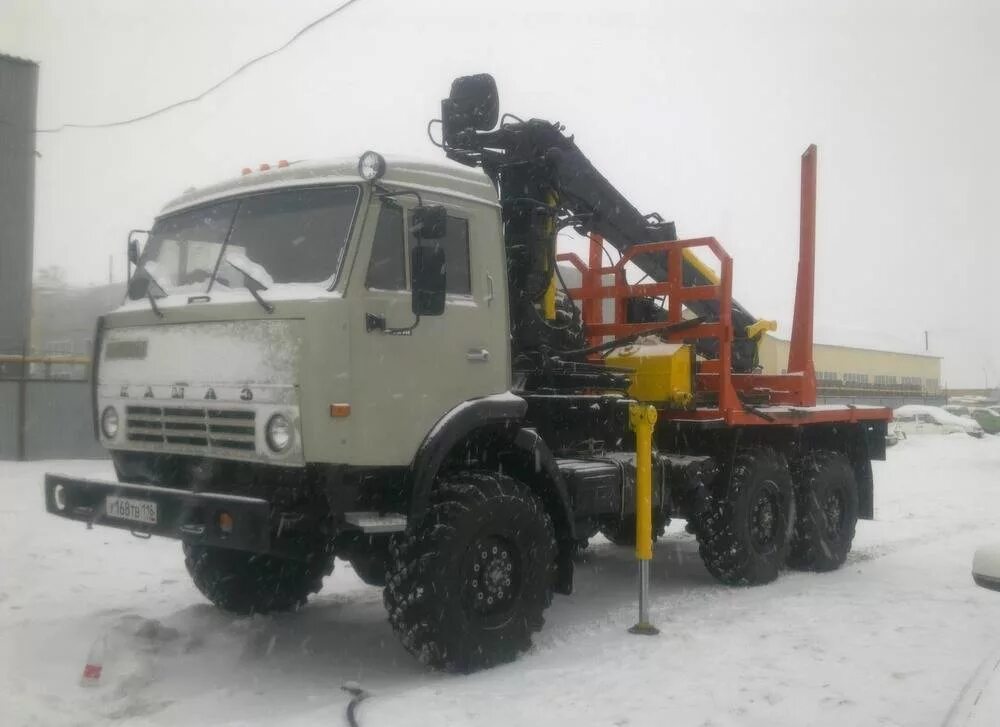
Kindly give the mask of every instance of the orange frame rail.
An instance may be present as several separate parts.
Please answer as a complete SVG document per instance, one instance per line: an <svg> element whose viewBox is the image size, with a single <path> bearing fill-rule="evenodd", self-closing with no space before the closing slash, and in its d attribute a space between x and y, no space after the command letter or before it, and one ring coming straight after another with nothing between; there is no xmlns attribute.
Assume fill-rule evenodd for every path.
<svg viewBox="0 0 1000 727"><path fill-rule="evenodd" d="M617 262L608 267L600 266L604 240L594 234L590 238L590 266L585 266L578 256L572 253L558 254L557 261L567 261L580 271L583 285L566 291L570 297L581 302L586 334L591 345L598 343L606 336L622 337L662 328L663 322L630 323L625 320L626 300L633 297L667 297L667 323L680 323L684 302L695 300L717 300L719 304L719 319L664 335L668 341L689 341L695 339L717 339L719 355L715 360L699 362L698 373L717 377L717 386L707 387L718 390L718 410L725 412L743 408L732 382L731 360L732 334L732 258L714 237L654 242L634 246L625 251ZM717 285L684 286L682 280L683 250L701 247L708 248L719 262L721 271ZM626 266L635 256L662 253L667 255L668 280L663 282L628 284L625 275ZM602 303L609 299L615 301L615 322L604 323L602 319ZM613 275L614 285L605 285L604 279Z"/></svg>
<svg viewBox="0 0 1000 727"><path fill-rule="evenodd" d="M581 274L581 286L566 291L571 298L580 302L589 346L601 343L605 336L622 337L663 327L663 322L627 323L628 298L666 296L667 323L681 322L683 304L695 300L715 300L719 303L717 320L665 335L668 341L718 340L718 357L696 363L695 394L716 394L716 405L684 410L661 408L661 418L673 420L721 421L728 425L752 425L835 422L888 419L891 415L885 408L818 409L816 405L816 388L813 358L813 336L817 151L813 144L802 154L799 259L788 374L732 373L732 290L733 260L714 236L685 240L651 242L632 246L614 264L602 266L603 240L599 235L590 235L589 266L573 253L558 254L556 260L571 263ZM706 247L720 264L718 284L685 286L682 278L683 250ZM629 284L625 273L627 264L638 255L666 254L668 275L667 281ZM613 322L603 321L603 303L608 300L614 301ZM760 409L745 403L764 401ZM613 283L604 283L609 275Z"/></svg>

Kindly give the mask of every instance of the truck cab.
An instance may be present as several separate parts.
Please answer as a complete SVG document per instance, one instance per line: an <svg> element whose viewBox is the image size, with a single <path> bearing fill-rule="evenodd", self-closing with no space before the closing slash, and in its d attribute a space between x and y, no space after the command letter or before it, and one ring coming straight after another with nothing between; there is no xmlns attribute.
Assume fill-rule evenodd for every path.
<svg viewBox="0 0 1000 727"><path fill-rule="evenodd" d="M483 173L452 164L388 160L385 176L373 184L360 178L356 158L326 163L296 163L245 174L232 181L187 193L166 206L154 224L132 277L124 306L104 318L96 360L100 439L129 475L158 461L199 458L296 468L325 464L359 467L408 466L427 431L448 411L465 400L508 391L511 379L506 301L506 274L496 194ZM421 203L443 207L448 218L444 236L433 242L444 251L446 287L442 314L414 319L409 251L418 244L412 217Z"/></svg>

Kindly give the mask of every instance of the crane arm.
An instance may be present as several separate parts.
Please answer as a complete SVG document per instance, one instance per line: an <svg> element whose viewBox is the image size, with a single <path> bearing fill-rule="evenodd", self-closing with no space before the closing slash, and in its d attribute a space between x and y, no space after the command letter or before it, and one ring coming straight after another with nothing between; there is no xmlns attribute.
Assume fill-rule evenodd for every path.
<svg viewBox="0 0 1000 727"><path fill-rule="evenodd" d="M442 101L442 140L447 157L466 165L481 167L496 186L503 209L508 257L513 261L509 276L512 296L525 299L521 303L535 304L551 278L555 251L556 226L570 224L581 234L597 233L621 253L645 243L677 239L674 222L665 221L658 213L643 214L605 178L558 123L535 119L497 123L498 101L495 80L485 74L455 79L450 97ZM756 363L756 340L766 325L734 301L732 306L734 371L750 371ZM693 254L686 254L681 277L685 285L705 285L717 282L711 269L700 262ZM667 281L667 261L665 255L638 254L632 260L652 281ZM718 302L713 300L688 301L687 306L698 317L717 318ZM716 342L707 340L699 343L699 353L715 356Z"/></svg>

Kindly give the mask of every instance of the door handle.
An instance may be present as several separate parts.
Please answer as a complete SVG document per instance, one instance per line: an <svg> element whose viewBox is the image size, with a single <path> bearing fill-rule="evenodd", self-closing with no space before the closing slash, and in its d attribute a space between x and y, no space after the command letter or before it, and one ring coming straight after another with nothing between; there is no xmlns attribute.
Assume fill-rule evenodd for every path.
<svg viewBox="0 0 1000 727"><path fill-rule="evenodd" d="M466 354L467 360L473 362L488 362L490 358L490 355L488 350L484 348L478 349L469 349Z"/></svg>
<svg viewBox="0 0 1000 727"><path fill-rule="evenodd" d="M487 294L485 299L488 307L494 298L494 284L493 277L487 273L486 277L487 285Z"/></svg>

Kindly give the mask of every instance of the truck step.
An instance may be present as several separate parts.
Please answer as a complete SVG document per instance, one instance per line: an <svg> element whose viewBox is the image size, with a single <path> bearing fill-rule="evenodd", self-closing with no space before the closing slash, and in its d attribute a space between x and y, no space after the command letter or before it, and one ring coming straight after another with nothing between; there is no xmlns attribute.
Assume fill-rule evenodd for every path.
<svg viewBox="0 0 1000 727"><path fill-rule="evenodd" d="M406 529L407 517L400 513L381 513L370 511L345 512L345 519L347 523L369 534L377 534L401 532Z"/></svg>

